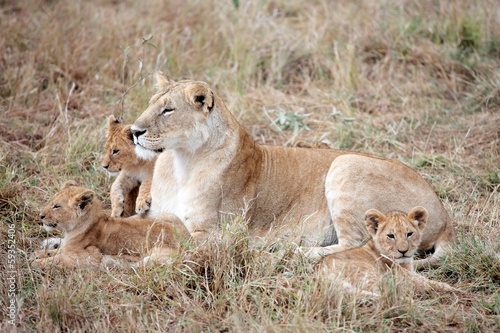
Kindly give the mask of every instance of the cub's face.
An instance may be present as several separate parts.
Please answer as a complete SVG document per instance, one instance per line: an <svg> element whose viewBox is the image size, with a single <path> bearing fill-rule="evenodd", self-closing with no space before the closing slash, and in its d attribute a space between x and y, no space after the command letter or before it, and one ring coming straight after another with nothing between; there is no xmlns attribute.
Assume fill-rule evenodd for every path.
<svg viewBox="0 0 500 333"><path fill-rule="evenodd" d="M67 182L61 191L56 194L42 210L40 214L44 229L50 232L54 229L58 229L64 231L69 231L80 225L83 219L94 203L95 197L94 193L92 191L82 187L76 186L76 184L72 182Z"/></svg>
<svg viewBox="0 0 500 333"><path fill-rule="evenodd" d="M390 212L386 215L372 209L366 212L366 225L374 240L376 246L381 254L394 260L401 263L411 261L420 243L422 231L425 227L428 214L425 208L419 206L412 209L408 214L397 211Z"/></svg>
<svg viewBox="0 0 500 333"><path fill-rule="evenodd" d="M132 132L137 146L136 150L146 149L151 151L160 152L166 149L185 149L194 150L202 145L210 138L210 123L208 119L214 107L214 95L207 83L190 80L175 82L165 76L160 72L157 77L159 92L152 97L148 107L132 126Z"/></svg>
<svg viewBox="0 0 500 333"><path fill-rule="evenodd" d="M114 116L110 116L109 121L108 134L105 146L104 155L102 159L102 167L107 170L111 174L115 174L121 171L124 166L130 165L138 163L138 159L135 153L135 147L130 129L132 125L125 125L116 120Z"/></svg>

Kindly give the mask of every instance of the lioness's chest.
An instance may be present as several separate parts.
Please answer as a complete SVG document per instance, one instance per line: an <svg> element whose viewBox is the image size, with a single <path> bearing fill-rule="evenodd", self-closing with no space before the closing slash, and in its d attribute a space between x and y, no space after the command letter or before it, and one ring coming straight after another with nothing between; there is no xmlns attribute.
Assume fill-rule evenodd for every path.
<svg viewBox="0 0 500 333"><path fill-rule="evenodd" d="M176 215L184 222L189 219L201 215L209 210L215 210L212 202L217 200L218 195L217 190L217 186L210 182L210 177L199 172L194 172L180 179L179 174L183 174L184 170L178 170L179 166L174 163L172 154L166 152L161 155L155 166L151 190L152 202L150 213L147 215L151 218L155 218L164 213L171 213Z"/></svg>

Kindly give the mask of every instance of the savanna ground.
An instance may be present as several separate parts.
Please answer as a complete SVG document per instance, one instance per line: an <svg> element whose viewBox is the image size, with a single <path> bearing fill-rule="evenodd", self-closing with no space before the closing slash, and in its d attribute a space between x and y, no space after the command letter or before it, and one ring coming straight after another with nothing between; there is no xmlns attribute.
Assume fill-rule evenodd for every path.
<svg viewBox="0 0 500 333"><path fill-rule="evenodd" d="M1 248L0 331L96 331L312 331L500 331L500 184L500 7L498 1L346 1L228 1L112 1L56 1L0 0L0 199L2 243ZM171 265L157 268L66 271L54 268L43 271L30 268L28 256L48 235L38 224L38 211L66 180L73 179L96 191L108 209L111 178L99 167L109 114L121 115L119 101L122 93L142 76L157 67L177 78L193 78L207 81L216 88L241 124L261 143L288 145L300 140L325 140L336 148L377 154L402 161L422 174L436 190L455 223L458 243L441 267L422 271L427 277L452 284L466 294L461 296L405 292L390 280L382 297L366 301L311 278L312 262L284 243L278 251L250 247L244 224L226 217L223 241L199 251L188 244ZM150 76L125 95L124 120L130 123L141 113L154 89ZM14 222L17 251L15 266L17 312L14 325L8 324L9 285L8 230Z"/></svg>

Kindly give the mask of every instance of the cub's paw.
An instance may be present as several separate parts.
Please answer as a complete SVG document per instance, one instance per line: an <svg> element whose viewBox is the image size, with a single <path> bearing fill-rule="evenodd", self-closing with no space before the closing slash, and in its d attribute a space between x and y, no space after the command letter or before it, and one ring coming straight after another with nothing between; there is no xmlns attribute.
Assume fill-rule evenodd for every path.
<svg viewBox="0 0 500 333"><path fill-rule="evenodd" d="M46 258L38 258L33 260L31 264L36 267L44 267L48 265L52 260L51 259L53 258L44 257Z"/></svg>
<svg viewBox="0 0 500 333"><path fill-rule="evenodd" d="M37 250L31 254L30 259L36 261L56 256L57 250Z"/></svg>
<svg viewBox="0 0 500 333"><path fill-rule="evenodd" d="M56 250L60 247L61 243L61 238L57 237L51 237L53 238L44 239L41 245L41 249L44 250Z"/></svg>
<svg viewBox="0 0 500 333"><path fill-rule="evenodd" d="M140 215L144 214L150 210L152 200L150 195L149 197L145 198L138 197L136 203L136 213Z"/></svg>
<svg viewBox="0 0 500 333"><path fill-rule="evenodd" d="M123 213L125 212L125 199L122 194L111 198L111 217L123 217Z"/></svg>
<svg viewBox="0 0 500 333"><path fill-rule="evenodd" d="M124 211L124 202L123 200L116 204L112 204L111 218L112 217L123 217Z"/></svg>

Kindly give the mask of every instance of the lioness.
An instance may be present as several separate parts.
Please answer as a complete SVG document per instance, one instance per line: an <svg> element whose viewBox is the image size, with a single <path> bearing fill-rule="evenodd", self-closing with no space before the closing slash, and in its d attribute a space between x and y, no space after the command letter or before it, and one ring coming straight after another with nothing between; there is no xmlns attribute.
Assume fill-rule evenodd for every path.
<svg viewBox="0 0 500 333"><path fill-rule="evenodd" d="M194 237L204 237L209 233L221 233L220 218L222 213L245 214L250 232L257 236L264 236L271 229L281 228L284 234L298 229L302 234L301 244L312 247L309 251L311 257L340 251L356 246L369 236L364 225L362 212L374 207L383 211L398 210L407 211L417 205L424 205L430 212L428 226L424 232L419 249L423 251L435 250L434 256L442 256L454 236L451 220L436 194L423 178L400 162L371 155L341 151L333 149L297 148L258 145L233 117L217 93L206 82L187 80L176 82L160 72L157 76L158 91L151 99L148 107L134 123L131 129L138 152L163 151L156 162L151 189L152 203L148 216L153 218L163 213L169 212L179 216Z"/></svg>
<svg viewBox="0 0 500 333"><path fill-rule="evenodd" d="M143 261L156 260L161 261L166 259L177 250L182 237L189 237L189 233L181 222L175 215L165 214L156 220L133 218L114 218L106 216L103 211L101 202L91 190L81 187L70 181L65 184L61 191L57 193L43 209L40 216L47 231L57 228L65 232L59 250L53 250L49 251L39 250L34 253L34 265L43 266L50 263L63 267L89 267L101 264L105 256L125 259L132 262L140 260L142 254L149 254Z"/></svg>
<svg viewBox="0 0 500 333"><path fill-rule="evenodd" d="M395 273L410 280L412 285L419 291L425 291L431 289L437 291L457 291L452 287L445 283L430 280L413 272L413 256L417 249L421 239L422 231L425 227L428 214L425 208L418 206L411 210L408 214L397 211L390 212L385 215L374 209L368 210L365 214L365 223L368 231L372 237L361 246L337 253L331 254L321 259L315 268L317 276L335 281L341 279L348 290L356 290L355 286L360 287L365 294L379 295L379 287L383 277L387 274Z"/></svg>
<svg viewBox="0 0 500 333"><path fill-rule="evenodd" d="M128 217L136 213L143 214L148 210L151 203L150 189L154 166L156 159L156 154L150 154L144 158L144 154L140 157L136 155L132 135L130 130L131 126L123 124L112 115L108 119L108 134L103 158L102 159L102 167L113 175L119 174L111 186L110 196L112 208L111 216L116 217ZM139 186L138 194L133 191Z"/></svg>

